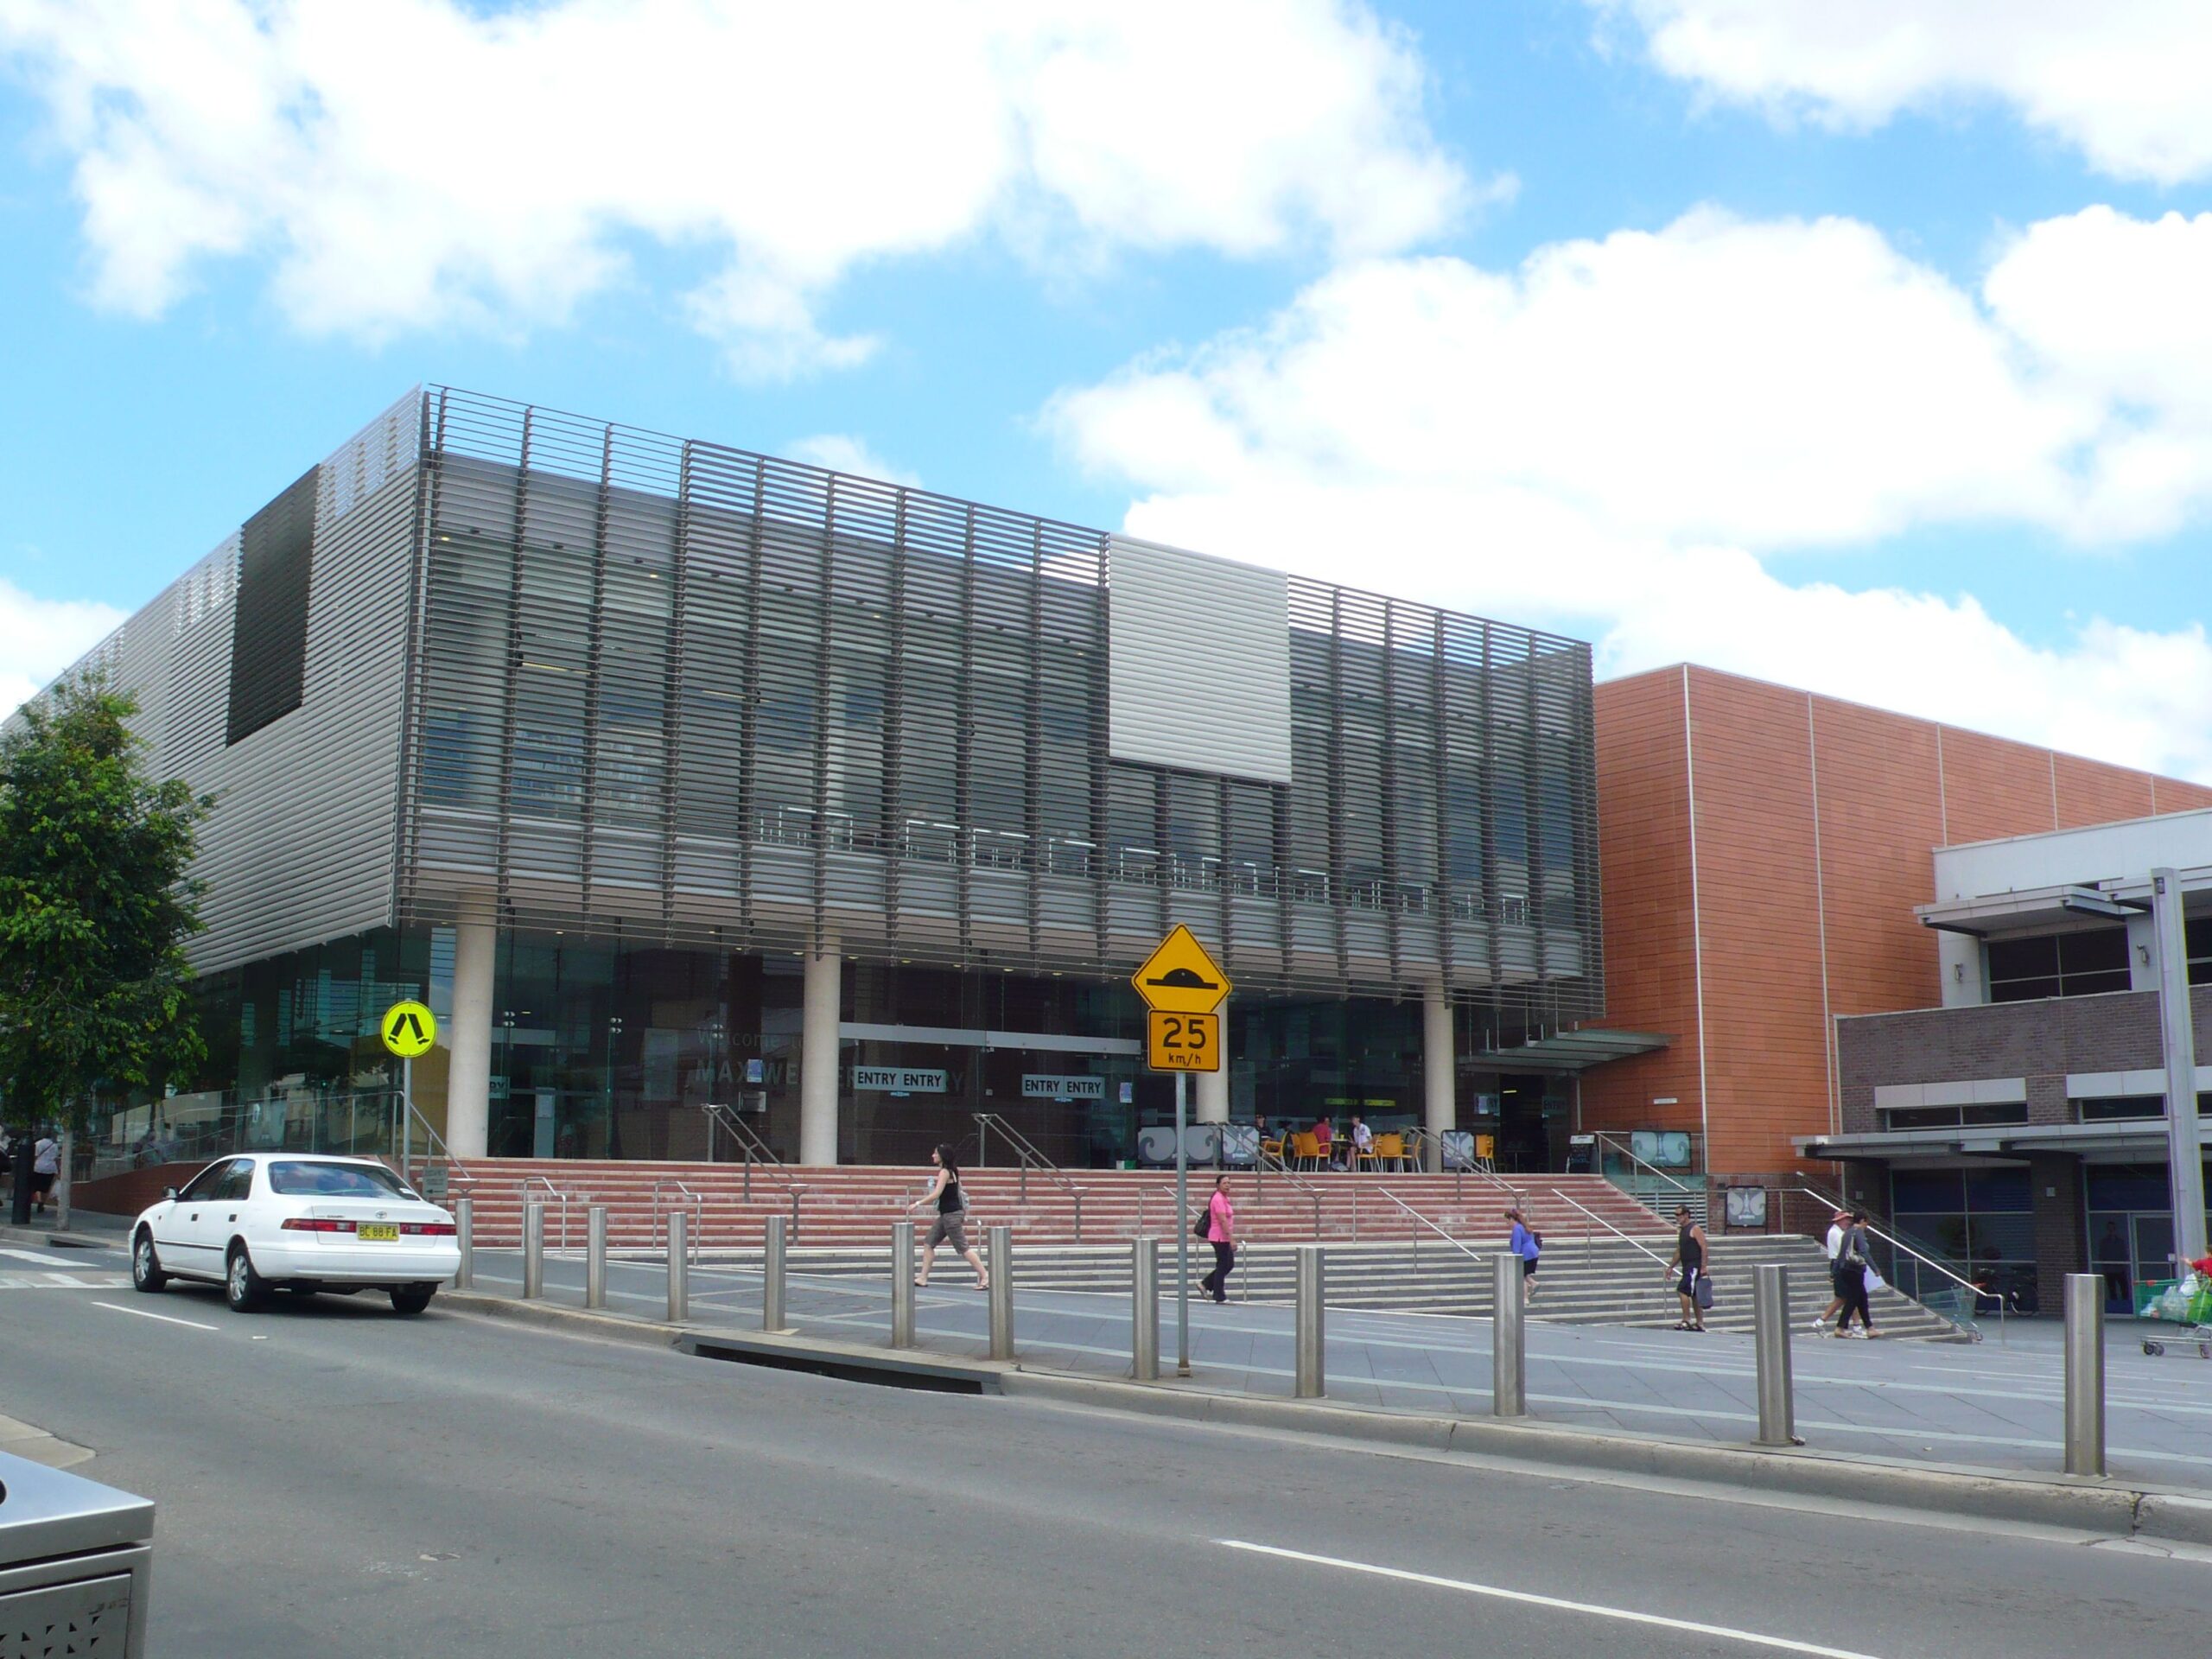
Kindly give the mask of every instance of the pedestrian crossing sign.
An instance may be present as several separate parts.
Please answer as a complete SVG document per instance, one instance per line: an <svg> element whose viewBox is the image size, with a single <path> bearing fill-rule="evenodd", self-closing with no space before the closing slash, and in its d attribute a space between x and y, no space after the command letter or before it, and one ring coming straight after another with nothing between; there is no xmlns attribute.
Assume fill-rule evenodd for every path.
<svg viewBox="0 0 2212 1659"><path fill-rule="evenodd" d="M383 1014L379 1031L385 1047L397 1058L410 1059L422 1054L434 1045L437 1031L436 1019L429 1007L419 1001L404 1000L391 1006Z"/></svg>

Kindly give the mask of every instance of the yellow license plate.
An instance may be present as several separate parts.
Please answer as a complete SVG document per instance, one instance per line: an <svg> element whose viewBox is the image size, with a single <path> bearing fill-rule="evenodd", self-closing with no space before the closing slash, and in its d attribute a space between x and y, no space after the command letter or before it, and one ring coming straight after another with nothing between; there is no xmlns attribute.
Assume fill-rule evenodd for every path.
<svg viewBox="0 0 2212 1659"><path fill-rule="evenodd" d="M372 1242L395 1242L400 1237L399 1228L396 1225L362 1224L357 1228L357 1236L361 1240Z"/></svg>

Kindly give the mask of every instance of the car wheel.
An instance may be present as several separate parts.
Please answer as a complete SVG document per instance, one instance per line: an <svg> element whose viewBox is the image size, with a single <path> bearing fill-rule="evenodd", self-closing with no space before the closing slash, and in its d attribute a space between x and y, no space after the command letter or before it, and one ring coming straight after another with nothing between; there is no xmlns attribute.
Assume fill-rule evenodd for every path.
<svg viewBox="0 0 2212 1659"><path fill-rule="evenodd" d="M142 1229L134 1243L132 1254L132 1279L134 1288L141 1293L157 1294L164 1290L169 1276L161 1268L157 1254L149 1230Z"/></svg>
<svg viewBox="0 0 2212 1659"><path fill-rule="evenodd" d="M418 1315L427 1308L435 1293L436 1286L413 1286L392 1289L391 1295L395 1313L403 1316Z"/></svg>
<svg viewBox="0 0 2212 1659"><path fill-rule="evenodd" d="M227 1300L232 1311L244 1313L254 1311L264 1304L269 1286L253 1267L248 1251L243 1243L233 1244L228 1261L225 1281Z"/></svg>

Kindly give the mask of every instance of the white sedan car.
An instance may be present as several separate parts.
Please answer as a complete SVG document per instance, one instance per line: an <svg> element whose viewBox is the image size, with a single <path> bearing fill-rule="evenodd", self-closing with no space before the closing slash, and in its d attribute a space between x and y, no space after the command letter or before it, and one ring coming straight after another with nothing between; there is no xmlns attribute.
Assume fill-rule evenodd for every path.
<svg viewBox="0 0 2212 1659"><path fill-rule="evenodd" d="M302 1293L385 1290L400 1315L419 1314L460 1265L455 1225L451 1213L420 1198L385 1165L372 1159L263 1152L219 1159L137 1217L131 1230L132 1278L137 1291L159 1293L171 1277L220 1283L233 1310L251 1311L274 1287Z"/></svg>

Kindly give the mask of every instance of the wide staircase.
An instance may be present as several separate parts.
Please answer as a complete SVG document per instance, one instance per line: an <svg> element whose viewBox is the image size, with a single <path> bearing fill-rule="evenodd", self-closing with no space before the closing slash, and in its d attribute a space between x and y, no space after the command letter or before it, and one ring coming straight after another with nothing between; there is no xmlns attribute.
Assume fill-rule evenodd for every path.
<svg viewBox="0 0 2212 1659"><path fill-rule="evenodd" d="M695 1243L709 1252L760 1248L766 1219L783 1217L793 1248L888 1248L888 1229L927 1188L927 1173L913 1167L753 1166L714 1164L474 1159L414 1166L433 1195L471 1198L477 1243L509 1247L519 1243L524 1202L543 1204L548 1247L581 1247L588 1205L607 1205L610 1249L658 1251L664 1247L666 1217L679 1209L690 1217ZM1300 1175L1242 1171L1230 1176L1241 1235L1250 1243L1409 1241L1417 1232L1444 1251L1452 1239L1502 1239L1503 1207L1517 1201L1547 1238L1672 1234L1656 1216L1598 1176L1325 1172ZM963 1170L972 1226L1009 1225L1019 1246L1115 1244L1144 1233L1171 1239L1180 1225L1172 1171L1052 1171L989 1167ZM1190 1182L1194 1212L1211 1188L1212 1170L1192 1170Z"/></svg>
<svg viewBox="0 0 2212 1659"><path fill-rule="evenodd" d="M1532 1318L1561 1323L1671 1326L1680 1313L1662 1268L1673 1247L1673 1227L1599 1175L1321 1172L1300 1175L1242 1171L1230 1176L1243 1246L1231 1294L1256 1303L1290 1300L1296 1243L1327 1243L1327 1301L1344 1307L1478 1317L1489 1315L1491 1259L1509 1230L1501 1211L1517 1202L1546 1241ZM702 1258L736 1267L758 1265L766 1220L784 1218L794 1274L886 1278L891 1227L926 1189L927 1175L910 1166L752 1166L743 1165L474 1160L416 1168L433 1191L472 1198L475 1242L493 1248L519 1243L524 1202L543 1204L548 1248L581 1249L590 1205L607 1205L610 1249L649 1255L664 1251L668 1215L682 1211ZM1128 1294L1132 1236L1157 1236L1170 1274L1179 1222L1172 1172L1080 1171L965 1169L973 1243L994 1224L1012 1229L1018 1284L1026 1288ZM1817 1242L1793 1235L1713 1236L1716 1305L1706 1321L1714 1330L1749 1331L1752 1267L1766 1261L1790 1266L1791 1317L1802 1330L1830 1299L1826 1258ZM1948 1320L1887 1288L1873 1298L1878 1326L1891 1336L1941 1338L1960 1334ZM1192 1212L1211 1188L1212 1171L1192 1172ZM1211 1249L1192 1240L1193 1275L1211 1268Z"/></svg>

